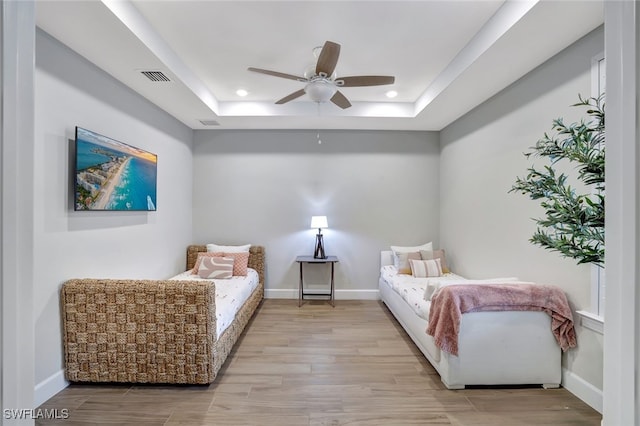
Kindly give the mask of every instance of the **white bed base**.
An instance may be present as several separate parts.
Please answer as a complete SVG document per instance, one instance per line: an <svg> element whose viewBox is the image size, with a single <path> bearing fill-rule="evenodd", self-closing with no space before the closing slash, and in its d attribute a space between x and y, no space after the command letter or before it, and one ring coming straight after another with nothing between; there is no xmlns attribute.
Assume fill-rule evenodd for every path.
<svg viewBox="0 0 640 426"><path fill-rule="evenodd" d="M454 356L437 348L432 337L426 334L427 321L419 317L409 305L380 277L379 283L380 297L417 346L437 371L446 387L450 389L462 389L468 385L509 385L540 384L545 388L558 388L561 381L561 351L551 331L551 321L549 315L543 312L517 311L467 313L462 315L459 334L459 356ZM393 264L391 251L382 251L381 256L381 266Z"/></svg>

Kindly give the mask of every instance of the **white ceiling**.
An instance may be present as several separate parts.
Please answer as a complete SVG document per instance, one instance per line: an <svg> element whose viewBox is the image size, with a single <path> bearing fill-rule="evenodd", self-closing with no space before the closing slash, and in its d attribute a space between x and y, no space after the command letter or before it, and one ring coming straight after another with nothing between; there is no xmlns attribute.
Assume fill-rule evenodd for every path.
<svg viewBox="0 0 640 426"><path fill-rule="evenodd" d="M603 1L526 1L522 0L418 1L231 1L105 0L76 1L38 0L36 25L188 126L194 129L344 129L439 130L470 110L603 23ZM338 76L363 75L394 75L396 79L394 85L340 89L353 105L344 111L331 103L315 104L304 96L283 105L274 105L275 101L304 87L304 83L246 71L249 66L301 76L314 59L312 50L328 40L341 44L341 52L336 71ZM171 82L152 82L139 72L145 70L162 71ZM240 87L250 92L244 99L235 93ZM393 100L384 95L391 88L399 93ZM200 120L215 120L219 126L204 126Z"/></svg>

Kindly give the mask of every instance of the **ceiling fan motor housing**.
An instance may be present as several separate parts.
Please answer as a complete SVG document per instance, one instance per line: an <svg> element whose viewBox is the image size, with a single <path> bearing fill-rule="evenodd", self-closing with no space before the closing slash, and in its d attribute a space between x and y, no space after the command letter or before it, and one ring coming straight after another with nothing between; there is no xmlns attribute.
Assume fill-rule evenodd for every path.
<svg viewBox="0 0 640 426"><path fill-rule="evenodd" d="M308 80L309 81L313 79L315 77L325 77L331 80L333 80L337 77L337 73L334 69L334 72L329 76L326 75L326 73L321 73L321 75L316 74L316 64L314 63L310 63L305 69L303 75L304 79Z"/></svg>

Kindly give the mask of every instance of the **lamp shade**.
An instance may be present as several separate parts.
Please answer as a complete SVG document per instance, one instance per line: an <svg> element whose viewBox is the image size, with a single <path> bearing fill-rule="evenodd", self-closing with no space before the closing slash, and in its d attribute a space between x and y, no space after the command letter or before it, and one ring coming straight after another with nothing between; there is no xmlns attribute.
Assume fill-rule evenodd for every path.
<svg viewBox="0 0 640 426"><path fill-rule="evenodd" d="M324 228L328 228L327 216L312 216L311 223L311 228L319 228L317 229Z"/></svg>

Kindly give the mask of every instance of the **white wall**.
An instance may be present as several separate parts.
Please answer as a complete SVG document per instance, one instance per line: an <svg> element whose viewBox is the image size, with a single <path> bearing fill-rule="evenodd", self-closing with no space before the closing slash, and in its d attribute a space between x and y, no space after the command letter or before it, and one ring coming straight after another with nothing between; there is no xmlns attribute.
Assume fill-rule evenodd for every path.
<svg viewBox="0 0 640 426"><path fill-rule="evenodd" d="M61 389L63 368L59 298L60 285L67 279L84 277L165 278L184 270L186 246L191 243L192 229L192 131L73 52L39 29L36 36L35 120L35 155L32 164L34 187L24 189L29 194L34 194L34 252L33 263L34 283L35 361L36 405ZM77 125L158 154L157 212L73 212L73 191L71 175L74 161L70 157L70 145Z"/></svg>
<svg viewBox="0 0 640 426"><path fill-rule="evenodd" d="M531 218L540 217L542 211L538 203L522 195L508 192L517 176L524 176L530 163L522 154L547 132L550 132L553 118L564 117L567 123L575 122L585 111L569 106L578 101L578 94L590 97L590 74L591 58L604 49L604 31L600 27L491 99L441 131L441 244L448 252L452 268L463 275L472 277L517 276L522 279L558 285L566 292L572 308L590 310L590 266L576 266L573 260L562 258L556 253L545 250L528 242L535 229L535 224ZM577 325L578 347L565 354L563 359L564 372L583 385L602 392L602 336ZM579 324L577 315L573 318Z"/></svg>
<svg viewBox="0 0 640 426"><path fill-rule="evenodd" d="M320 131L321 144L317 144L317 131L195 131L194 146L194 195L193 206L194 240L199 242L250 243L265 246L267 260L266 297L297 297L298 271L293 259L298 255L312 255L316 230L310 229L311 215L327 215L329 228L324 231L326 252L339 257L336 280L337 298L376 298L379 272L379 251L392 244L411 245L432 241L438 244L438 134L431 132ZM322 284L322 271L316 278L309 267L309 284Z"/></svg>

